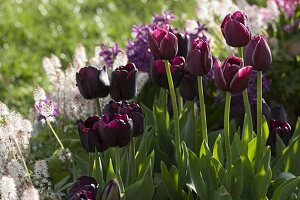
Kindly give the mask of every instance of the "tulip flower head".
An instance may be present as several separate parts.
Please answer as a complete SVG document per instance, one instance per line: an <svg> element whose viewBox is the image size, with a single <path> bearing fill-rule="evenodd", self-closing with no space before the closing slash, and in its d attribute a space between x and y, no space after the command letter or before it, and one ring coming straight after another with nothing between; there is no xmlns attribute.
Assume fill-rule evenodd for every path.
<svg viewBox="0 0 300 200"><path fill-rule="evenodd" d="M98 128L99 123L100 119L98 116L90 116L84 121L86 122L81 121L81 120L77 122L80 139L82 145L85 150L89 152L95 152L96 149L100 152L104 151L109 147L105 144L104 144L102 139L99 133Z"/></svg>
<svg viewBox="0 0 300 200"><path fill-rule="evenodd" d="M103 190L101 196L101 200L120 200L121 197L120 196L119 186L116 180L113 180L109 181Z"/></svg>
<svg viewBox="0 0 300 200"><path fill-rule="evenodd" d="M105 66L101 69L100 70L96 67L92 66L88 66L88 67L81 68L77 74L76 72L76 85L78 88L81 94L85 99L102 98L107 96L109 92L109 81L107 71Z"/></svg>
<svg viewBox="0 0 300 200"><path fill-rule="evenodd" d="M175 34L178 40L178 51L177 56L181 56L185 58L186 58L187 54L189 51L191 47L190 42L191 44L190 40L190 36L188 34L184 33L177 33Z"/></svg>
<svg viewBox="0 0 300 200"><path fill-rule="evenodd" d="M252 67L251 66L247 66L243 67L243 62L241 58L234 56L229 56L225 61L222 66L219 60L216 60L215 65L215 73L214 73L216 85L221 90L230 92L231 94L235 94L241 92L245 89L246 89L249 83L251 76L252 71Z"/></svg>
<svg viewBox="0 0 300 200"><path fill-rule="evenodd" d="M246 13L239 11L234 12L234 13L226 15L221 25L221 30L226 42L229 46L236 47L243 47L247 45L251 38L251 34L247 23L248 19Z"/></svg>
<svg viewBox="0 0 300 200"><path fill-rule="evenodd" d="M249 65L253 66L253 69L260 71L265 71L271 63L272 61L272 56L271 51L266 41L266 39L264 35L258 35L253 37L246 47L245 52L245 62L248 66Z"/></svg>
<svg viewBox="0 0 300 200"><path fill-rule="evenodd" d="M152 67L151 65L150 74L151 78L154 83L163 88L168 89L169 89L168 81L166 71L165 64L163 60L157 60L155 61L154 61ZM181 82L182 79L184 74L184 69L185 59L182 57L180 57L178 56L173 59L167 62L171 63L169 64L173 81L174 87L177 88Z"/></svg>
<svg viewBox="0 0 300 200"><path fill-rule="evenodd" d="M83 199L92 200L96 200L98 185L95 179L93 177L83 176L82 176L77 179L77 180L72 186L67 196L66 200L74 200Z"/></svg>
<svg viewBox="0 0 300 200"><path fill-rule="evenodd" d="M154 58L154 60L170 60L174 58L177 54L178 50L178 40L173 31L170 27L166 26L162 27L164 28L155 27L157 28L153 31L149 31L148 36L148 40L150 49Z"/></svg>
<svg viewBox="0 0 300 200"><path fill-rule="evenodd" d="M193 75L192 74L187 72L185 74L179 87L179 90L180 94L183 98L183 100L187 100L191 101L195 99L197 95L198 90L197 81L197 76Z"/></svg>
<svg viewBox="0 0 300 200"><path fill-rule="evenodd" d="M129 116L125 114L123 115L119 114L115 114L111 117L106 116L108 115L103 115L103 116L99 123L99 131L102 138L105 144L111 147L115 147L117 146L122 147L127 145L130 141L133 135L133 123L132 119L128 117Z"/></svg>
<svg viewBox="0 0 300 200"><path fill-rule="evenodd" d="M137 75L138 71L134 64L133 63L129 63L125 66L121 66L117 68L112 72L111 77L110 93L111 97L115 100L127 100L131 99L136 95L137 87Z"/></svg>
<svg viewBox="0 0 300 200"><path fill-rule="evenodd" d="M212 57L209 46L208 42L203 40L199 38L192 43L192 50L188 53L187 58L187 69L191 74L199 76L207 75L210 70L211 70L212 66Z"/></svg>

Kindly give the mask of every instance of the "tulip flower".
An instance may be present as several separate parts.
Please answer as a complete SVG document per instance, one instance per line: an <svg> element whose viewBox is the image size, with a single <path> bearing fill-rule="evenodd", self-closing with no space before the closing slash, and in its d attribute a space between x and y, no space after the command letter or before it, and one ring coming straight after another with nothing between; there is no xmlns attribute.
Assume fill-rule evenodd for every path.
<svg viewBox="0 0 300 200"><path fill-rule="evenodd" d="M189 73L186 73L183 78L181 83L179 87L179 90L180 94L183 98L183 100L187 100L191 101L195 99L196 98L198 89L197 84L197 76L193 75Z"/></svg>
<svg viewBox="0 0 300 200"><path fill-rule="evenodd" d="M178 50L178 40L171 28L164 26L166 27L161 28L157 27L153 32L149 30L148 37L148 41L150 49L155 60L162 60L160 59L166 60L170 60L174 58L177 54Z"/></svg>
<svg viewBox="0 0 300 200"><path fill-rule="evenodd" d="M98 116L91 116L87 118L85 122L81 121L81 120L77 122L80 138L81 143L84 149L89 152L95 152L95 149L100 152L105 151L108 147L108 146L104 144L102 139L98 131L98 123L100 119Z"/></svg>
<svg viewBox="0 0 300 200"><path fill-rule="evenodd" d="M182 33L177 33L175 34L178 40L178 51L177 56L181 56L185 58L186 58L188 52L190 48L190 39L189 35Z"/></svg>
<svg viewBox="0 0 300 200"><path fill-rule="evenodd" d="M163 60L156 60L151 67L150 71L150 75L153 82L159 86L165 88L165 89L169 89L169 88L166 71L165 66L165 64ZM176 56L178 57L176 57L170 61L170 67L173 83L175 88L178 87L181 82L182 79L184 74L184 69L185 59L182 57Z"/></svg>
<svg viewBox="0 0 300 200"><path fill-rule="evenodd" d="M111 100L110 102L105 105L102 111L103 115L106 115L111 118L114 114L120 114L119 111L120 107L121 109L122 103L121 101L117 101Z"/></svg>
<svg viewBox="0 0 300 200"><path fill-rule="evenodd" d="M133 135L133 121L126 114L122 115L118 114L114 114L111 118L106 115L103 115L103 116L99 123L99 131L102 138L105 144L111 147L115 147L117 146L122 147L128 144L130 141Z"/></svg>
<svg viewBox="0 0 300 200"><path fill-rule="evenodd" d="M251 34L247 23L248 19L246 13L239 11L234 12L234 13L226 15L221 25L221 30L226 42L229 46L236 47L243 47L247 45L251 38Z"/></svg>
<svg viewBox="0 0 300 200"><path fill-rule="evenodd" d="M211 70L213 62L212 61L212 57L209 46L208 42L203 40L199 38L192 43L192 50L188 53L187 58L187 71L194 75L200 76L207 75L210 70Z"/></svg>
<svg viewBox="0 0 300 200"><path fill-rule="evenodd" d="M267 143L267 144L271 146L271 149L272 155L276 155L276 142L277 140L276 135L278 135L282 140L286 146L289 144L289 140L292 136L291 127L289 123L288 123L286 119L284 110L282 106L278 105L271 109L271 114L272 118L269 124L269 137Z"/></svg>
<svg viewBox="0 0 300 200"><path fill-rule="evenodd" d="M215 63L215 73L214 73L216 84L219 89L224 91L228 91L232 94L235 94L241 92L245 89L246 89L250 80L252 71L252 67L251 66L247 66L243 67L243 63L241 58L234 56L229 56L225 61L222 66L219 60L218 59Z"/></svg>
<svg viewBox="0 0 300 200"><path fill-rule="evenodd" d="M245 64L253 66L253 69L260 71L265 71L271 63L272 62L272 58L271 51L266 41L266 39L264 35L257 35L252 38L246 47L245 52Z"/></svg>
<svg viewBox="0 0 300 200"><path fill-rule="evenodd" d="M105 66L101 69L100 70L96 67L92 66L88 66L88 67L81 68L77 74L76 72L76 85L78 88L82 96L86 99L90 99L97 98L102 97L100 98L106 97L109 93L109 80L106 68Z"/></svg>
<svg viewBox="0 0 300 200"><path fill-rule="evenodd" d="M110 180L112 181L109 181L103 190L101 196L101 200L120 200L121 196L120 198L120 193L118 183L114 180Z"/></svg>
<svg viewBox="0 0 300 200"><path fill-rule="evenodd" d="M110 93L111 97L115 100L128 100L132 98L136 95L137 87L137 75L138 71L134 64L133 63L129 63L125 66L121 66L117 68L112 72L111 77Z"/></svg>
<svg viewBox="0 0 300 200"><path fill-rule="evenodd" d="M81 199L92 200L96 200L98 185L95 179L92 177L84 176L80 176L70 189L68 194L66 200L77 200Z"/></svg>

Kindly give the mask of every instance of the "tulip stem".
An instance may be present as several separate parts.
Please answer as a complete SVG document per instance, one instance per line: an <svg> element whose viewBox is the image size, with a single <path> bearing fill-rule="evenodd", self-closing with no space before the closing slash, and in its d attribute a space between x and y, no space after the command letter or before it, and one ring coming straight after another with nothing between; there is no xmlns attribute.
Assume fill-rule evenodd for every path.
<svg viewBox="0 0 300 200"><path fill-rule="evenodd" d="M243 91L243 99L246 113L249 124L248 125L248 130L250 134L251 140L253 137L253 124L251 111L250 106L249 99L248 95L247 88ZM243 59L243 63L244 62L243 51L243 47L239 47L241 48L238 48L240 57Z"/></svg>
<svg viewBox="0 0 300 200"><path fill-rule="evenodd" d="M100 108L99 98L96 98L94 99L97 113L100 117L102 116L101 107Z"/></svg>
<svg viewBox="0 0 300 200"><path fill-rule="evenodd" d="M262 146L262 109L262 71L257 71L257 137L256 160L256 167L258 170L258 164L260 160L260 156L259 158L261 151L260 153Z"/></svg>
<svg viewBox="0 0 300 200"><path fill-rule="evenodd" d="M53 128L49 120L47 118L46 121L47 124L50 128L52 132L56 138L61 147L61 149L64 149L64 147L61 141L56 133Z"/></svg>
<svg viewBox="0 0 300 200"><path fill-rule="evenodd" d="M172 104L175 128L175 141L177 157L179 165L180 165L181 161L180 162L181 157L181 153L180 136L179 118L177 104L176 100L176 96L175 91L171 74L169 61L168 60L164 60L165 67L168 81L170 92Z"/></svg>
<svg viewBox="0 0 300 200"><path fill-rule="evenodd" d="M177 93L178 104L179 116L182 111L183 109L183 100L179 92L179 89L176 89Z"/></svg>
<svg viewBox="0 0 300 200"><path fill-rule="evenodd" d="M132 138L131 142L130 142L132 157L132 162L131 160L132 166L133 166L131 172L132 170L132 181L135 182L136 174L136 169L135 154L135 143L134 139L136 138Z"/></svg>
<svg viewBox="0 0 300 200"><path fill-rule="evenodd" d="M206 115L205 106L203 90L203 78L202 76L198 76L197 78L198 84L198 89L200 105L200 111L201 123L202 137L202 141L207 140L208 137L207 132L207 128Z"/></svg>
<svg viewBox="0 0 300 200"><path fill-rule="evenodd" d="M224 115L224 131L225 147L227 162L227 169L229 169L231 168L232 158L230 147L230 135L229 122L230 124L229 118L230 114L230 110L231 94L228 92L226 92L225 110Z"/></svg>

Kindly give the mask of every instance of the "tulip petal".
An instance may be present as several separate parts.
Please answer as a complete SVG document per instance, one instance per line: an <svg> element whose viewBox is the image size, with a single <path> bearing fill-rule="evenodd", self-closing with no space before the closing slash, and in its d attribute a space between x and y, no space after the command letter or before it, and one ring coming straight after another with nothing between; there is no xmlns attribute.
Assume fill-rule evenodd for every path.
<svg viewBox="0 0 300 200"><path fill-rule="evenodd" d="M266 70L267 67L271 64L272 60L271 50L270 49L265 39L263 38L261 38L257 44L254 50L253 49L252 59L255 69L261 71Z"/></svg>
<svg viewBox="0 0 300 200"><path fill-rule="evenodd" d="M190 51L187 56L187 72L188 70L191 74L199 76L205 75L204 69L203 69L201 64L202 62L201 57L201 51L199 49L195 49L191 51Z"/></svg>
<svg viewBox="0 0 300 200"><path fill-rule="evenodd" d="M168 31L159 27L156 27L156 28L153 32L152 34L157 43L160 44L164 37L167 33Z"/></svg>
<svg viewBox="0 0 300 200"><path fill-rule="evenodd" d="M221 62L217 59L215 63L215 65L214 76L217 87L221 90L226 91L226 83L223 73L221 66Z"/></svg>
<svg viewBox="0 0 300 200"><path fill-rule="evenodd" d="M162 56L158 46L158 43L157 42L150 32L148 32L148 39L149 47L154 58L156 60L162 59Z"/></svg>
<svg viewBox="0 0 300 200"><path fill-rule="evenodd" d="M252 67L250 66L246 66L242 68L241 68L236 74L232 80L229 87L229 90L231 94L235 94L241 92L246 89L249 83L251 76L252 71Z"/></svg>
<svg viewBox="0 0 300 200"><path fill-rule="evenodd" d="M176 36L173 33L169 32L165 35L165 36L160 44L160 46L159 48L162 55L163 59L169 60L173 59L176 55L178 51L178 40Z"/></svg>
<svg viewBox="0 0 300 200"><path fill-rule="evenodd" d="M224 30L226 43L230 46L235 47L242 47L247 45L251 38L250 33L247 27L241 23L237 21L233 20L229 20L225 25Z"/></svg>
<svg viewBox="0 0 300 200"><path fill-rule="evenodd" d="M256 42L252 39L247 45L245 49L245 65L249 65L255 67L253 66L253 62L252 58L253 52L255 48L256 44Z"/></svg>

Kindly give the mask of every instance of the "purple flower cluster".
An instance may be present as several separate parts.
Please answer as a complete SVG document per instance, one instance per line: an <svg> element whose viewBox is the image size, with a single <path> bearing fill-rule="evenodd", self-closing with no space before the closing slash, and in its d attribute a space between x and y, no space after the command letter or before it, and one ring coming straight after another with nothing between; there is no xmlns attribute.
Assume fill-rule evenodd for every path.
<svg viewBox="0 0 300 200"><path fill-rule="evenodd" d="M115 43L113 47L110 48L103 44L101 46L101 50L99 54L101 58L102 57L103 58L105 66L110 67L112 67L114 61L119 52L121 52L121 49L119 48L117 43Z"/></svg>
<svg viewBox="0 0 300 200"><path fill-rule="evenodd" d="M284 12L290 17L294 16L297 5L299 5L300 3L300 1L298 0L276 0L276 3L279 8L283 9Z"/></svg>
<svg viewBox="0 0 300 200"><path fill-rule="evenodd" d="M149 72L150 70L150 66L152 62L153 58L151 53L149 49L148 39L147 35L149 30L154 30L156 26L157 27L161 27L169 24L171 20L175 20L176 16L166 11L163 11L161 15L157 14L154 14L152 18L152 22L150 24L140 25L134 25L132 28L132 33L135 40L129 40L127 45L126 48L126 53L130 62L135 63L138 69L145 72ZM184 33L189 35L191 39L194 39L200 36L203 37L204 33L207 29L202 25L199 22L195 32L191 33L186 33L186 31L184 31Z"/></svg>

